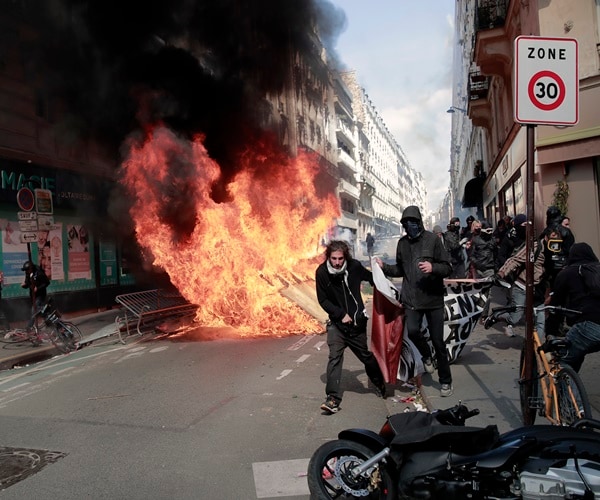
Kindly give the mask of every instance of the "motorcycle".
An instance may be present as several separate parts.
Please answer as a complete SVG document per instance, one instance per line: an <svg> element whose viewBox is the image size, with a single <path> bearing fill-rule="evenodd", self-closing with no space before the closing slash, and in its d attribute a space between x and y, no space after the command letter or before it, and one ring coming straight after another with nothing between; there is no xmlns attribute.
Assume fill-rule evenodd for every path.
<svg viewBox="0 0 600 500"><path fill-rule="evenodd" d="M600 498L600 420L582 419L569 426L541 425L522 427L500 435L496 426L476 427L465 426L465 421L479 413L460 403L450 408L433 412L407 412L388 416L379 433L364 429L348 429L339 433L337 440L325 443L315 451L308 464L308 483L312 499L355 498L382 499L523 499L528 500L587 499Z"/></svg>

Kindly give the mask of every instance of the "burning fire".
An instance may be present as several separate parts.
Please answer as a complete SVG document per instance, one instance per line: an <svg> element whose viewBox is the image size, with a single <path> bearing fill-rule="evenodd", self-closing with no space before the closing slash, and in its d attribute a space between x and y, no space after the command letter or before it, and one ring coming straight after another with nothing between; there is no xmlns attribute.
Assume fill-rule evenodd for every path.
<svg viewBox="0 0 600 500"><path fill-rule="evenodd" d="M227 186L227 199L219 204L211 196L211 190L221 174L220 168L208 155L200 136L191 141L183 140L165 127L155 127L142 142L130 147L129 156L123 165L124 181L135 201L131 210L138 241L151 256L152 264L165 270L173 283L187 300L199 306L195 321L204 326L233 326L242 335L277 335L318 332L322 329L317 321L278 292L285 285L314 277L320 235L325 234L333 218L339 214L339 206L335 196L317 197L315 186L318 165L314 156L304 153L274 164L270 156L250 151L242 158L239 172Z"/></svg>

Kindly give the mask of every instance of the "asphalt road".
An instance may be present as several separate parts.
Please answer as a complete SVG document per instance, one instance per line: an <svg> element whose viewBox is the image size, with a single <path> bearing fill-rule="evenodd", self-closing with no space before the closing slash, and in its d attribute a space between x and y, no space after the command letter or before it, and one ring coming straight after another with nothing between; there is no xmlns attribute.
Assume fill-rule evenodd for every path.
<svg viewBox="0 0 600 500"><path fill-rule="evenodd" d="M399 396L410 394L410 388L397 388L395 397L385 401L376 397L358 360L349 353L344 366L345 395L341 412L333 416L323 415L318 406L324 399L324 376L327 354L324 336L203 341L187 337L169 337L121 345L110 339L77 352L0 374L0 444L16 453L15 449L53 451L65 455L1 492L3 499L40 498L78 499L83 498L177 499L272 498L308 498L305 473L309 457L320 444L335 437L341 429L351 427L380 428L388 411L399 411L414 406L396 402Z"/></svg>

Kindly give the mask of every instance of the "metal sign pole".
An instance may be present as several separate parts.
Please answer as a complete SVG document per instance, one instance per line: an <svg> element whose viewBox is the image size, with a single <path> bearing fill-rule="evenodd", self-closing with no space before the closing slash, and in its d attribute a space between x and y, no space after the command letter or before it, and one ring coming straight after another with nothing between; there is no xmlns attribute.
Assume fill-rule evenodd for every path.
<svg viewBox="0 0 600 500"><path fill-rule="evenodd" d="M526 161L527 179L527 216L526 239L526 250L527 254L526 269L526 309L525 313L526 329L526 338L528 347L530 347L533 331L533 321L535 320L532 309L533 305L534 291L534 259L535 255L534 240L534 233L535 229L534 224L535 217L534 190L534 135L535 125L527 124L527 157Z"/></svg>

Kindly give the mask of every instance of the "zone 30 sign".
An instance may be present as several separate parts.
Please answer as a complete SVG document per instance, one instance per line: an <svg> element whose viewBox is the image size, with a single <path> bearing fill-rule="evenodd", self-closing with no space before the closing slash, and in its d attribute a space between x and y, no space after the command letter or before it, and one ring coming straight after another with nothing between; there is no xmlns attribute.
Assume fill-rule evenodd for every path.
<svg viewBox="0 0 600 500"><path fill-rule="evenodd" d="M564 38L551 38L520 36L515 40L515 107L514 111L515 121L526 124L573 125L579 121L578 47L576 39Z"/></svg>

